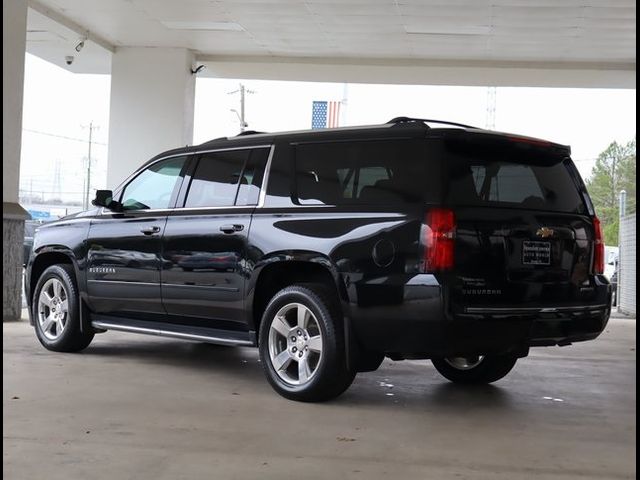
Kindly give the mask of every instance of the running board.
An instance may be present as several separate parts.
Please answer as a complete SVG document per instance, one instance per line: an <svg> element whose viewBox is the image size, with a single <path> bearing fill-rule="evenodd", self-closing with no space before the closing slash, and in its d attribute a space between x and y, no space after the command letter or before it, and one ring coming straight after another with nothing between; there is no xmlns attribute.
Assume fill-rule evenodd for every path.
<svg viewBox="0 0 640 480"><path fill-rule="evenodd" d="M104 317L93 315L94 319L90 322L93 328L103 330L111 330L174 338L185 340L204 342L221 345L238 346L255 346L255 332L222 330L198 327L191 327L173 324L169 324L137 320L126 320L118 318L108 317Z"/></svg>

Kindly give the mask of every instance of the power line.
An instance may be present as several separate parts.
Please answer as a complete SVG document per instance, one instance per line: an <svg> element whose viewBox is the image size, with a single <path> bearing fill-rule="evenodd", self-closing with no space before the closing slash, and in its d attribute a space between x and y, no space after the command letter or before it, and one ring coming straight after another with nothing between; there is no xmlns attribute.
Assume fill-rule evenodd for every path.
<svg viewBox="0 0 640 480"><path fill-rule="evenodd" d="M90 143L87 139L76 138L52 133L35 130L23 128L22 131L36 134L48 136L62 139L80 142L85 143ZM98 145L107 146L107 143L92 141L93 145Z"/></svg>
<svg viewBox="0 0 640 480"><path fill-rule="evenodd" d="M33 191L24 189L19 190L20 194L45 194L56 195L61 194L68 195L75 194L80 195L86 193L83 191L57 191L45 190L37 188L34 188Z"/></svg>

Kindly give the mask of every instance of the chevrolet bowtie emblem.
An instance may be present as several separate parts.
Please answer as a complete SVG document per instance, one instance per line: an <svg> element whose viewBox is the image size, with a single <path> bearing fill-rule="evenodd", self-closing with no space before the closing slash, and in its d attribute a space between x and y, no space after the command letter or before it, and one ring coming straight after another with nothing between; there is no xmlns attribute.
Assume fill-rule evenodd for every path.
<svg viewBox="0 0 640 480"><path fill-rule="evenodd" d="M554 230L547 227L542 227L537 230L536 235L542 238L548 238L553 236L555 232L554 231Z"/></svg>

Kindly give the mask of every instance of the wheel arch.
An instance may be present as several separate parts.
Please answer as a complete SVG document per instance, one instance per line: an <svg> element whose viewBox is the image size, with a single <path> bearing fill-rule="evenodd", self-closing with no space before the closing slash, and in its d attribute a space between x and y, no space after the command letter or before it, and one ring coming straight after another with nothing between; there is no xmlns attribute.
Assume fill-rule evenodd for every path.
<svg viewBox="0 0 640 480"><path fill-rule="evenodd" d="M76 286L80 296L80 300L82 300L82 290L80 286L79 275L79 270L75 256L72 251L65 248L50 248L38 252L30 263L25 284L25 291L30 320L30 322L33 326L33 316L31 309L35 287L43 272L52 265L62 264L71 265L75 274Z"/></svg>
<svg viewBox="0 0 640 480"><path fill-rule="evenodd" d="M340 301L345 322L345 329L348 322L348 297L344 280L341 274L331 260L325 255L313 252L303 251L294 252L288 251L286 252L276 253L260 261L256 266L248 285L246 304L250 328L258 332L263 311L271 298L281 289L296 283L321 283L326 285L334 291Z"/></svg>

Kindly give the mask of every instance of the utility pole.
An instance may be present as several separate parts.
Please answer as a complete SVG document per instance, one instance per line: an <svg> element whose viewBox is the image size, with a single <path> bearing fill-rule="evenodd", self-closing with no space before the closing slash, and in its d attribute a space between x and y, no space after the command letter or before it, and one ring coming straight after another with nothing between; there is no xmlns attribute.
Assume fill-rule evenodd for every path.
<svg viewBox="0 0 640 480"><path fill-rule="evenodd" d="M486 123L485 127L489 130L495 130L496 99L496 95L497 91L496 87L487 87L487 95L486 118Z"/></svg>
<svg viewBox="0 0 640 480"><path fill-rule="evenodd" d="M54 179L53 194L53 198L62 200L61 189L61 159L57 158L54 164Z"/></svg>
<svg viewBox="0 0 640 480"><path fill-rule="evenodd" d="M91 171L92 153L93 133L94 129L97 129L98 127L94 125L92 121L91 121L88 127L89 131L88 144L88 150L86 172L86 177L84 189L83 209L88 209L90 204L91 184Z"/></svg>
<svg viewBox="0 0 640 480"><path fill-rule="evenodd" d="M229 95L233 94L240 93L240 112L232 108L231 111L235 112L238 117L240 124L240 131L244 132L248 124L245 119L245 95L254 93L256 92L245 88L244 84L240 84L239 89L228 93Z"/></svg>

